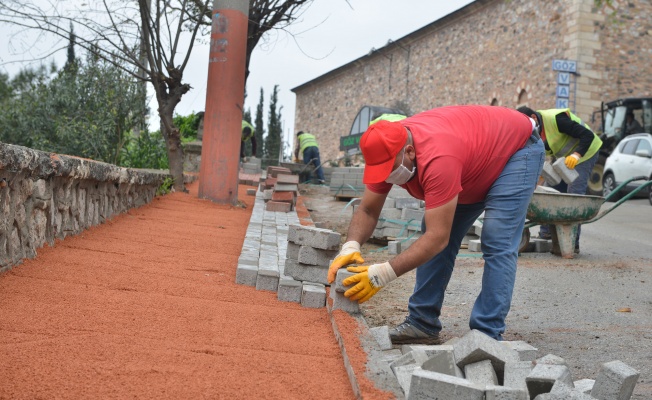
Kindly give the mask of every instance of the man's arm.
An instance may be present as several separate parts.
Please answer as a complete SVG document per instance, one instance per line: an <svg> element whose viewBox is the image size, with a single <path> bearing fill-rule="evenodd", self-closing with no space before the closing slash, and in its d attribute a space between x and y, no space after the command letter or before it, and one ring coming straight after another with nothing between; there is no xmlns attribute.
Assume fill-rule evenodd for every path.
<svg viewBox="0 0 652 400"><path fill-rule="evenodd" d="M565 113L561 113L556 116L556 120L559 131L574 138L579 139L579 144L575 150L582 158L587 152L595 136L593 132L582 125L574 121Z"/></svg>
<svg viewBox="0 0 652 400"><path fill-rule="evenodd" d="M347 235L347 241L355 241L361 244L365 243L371 236L377 224L378 219L386 198L388 194L378 194L365 188L361 202L352 218Z"/></svg>
<svg viewBox="0 0 652 400"><path fill-rule="evenodd" d="M448 244L458 199L456 195L454 199L443 205L432 209L426 210L424 218L426 226L426 232L404 252L402 252L396 257L389 261L396 275L400 276L418 267L445 249Z"/></svg>

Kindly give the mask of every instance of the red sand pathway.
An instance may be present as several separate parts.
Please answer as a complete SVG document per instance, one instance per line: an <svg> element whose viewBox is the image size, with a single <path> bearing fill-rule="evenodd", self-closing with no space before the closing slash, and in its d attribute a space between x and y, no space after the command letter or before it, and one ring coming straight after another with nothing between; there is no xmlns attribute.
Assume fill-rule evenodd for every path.
<svg viewBox="0 0 652 400"><path fill-rule="evenodd" d="M152 204L133 210L102 225L38 251L38 257L0 275L0 399L110 398L227 399L305 399L309 398L352 399L353 395L326 309L306 309L297 304L276 301L276 293L258 291L235 283L236 265L253 204L253 197L245 195L246 187L240 186L240 199L248 204L247 209L222 206L198 198L194 184L190 195L178 193L155 199Z"/></svg>

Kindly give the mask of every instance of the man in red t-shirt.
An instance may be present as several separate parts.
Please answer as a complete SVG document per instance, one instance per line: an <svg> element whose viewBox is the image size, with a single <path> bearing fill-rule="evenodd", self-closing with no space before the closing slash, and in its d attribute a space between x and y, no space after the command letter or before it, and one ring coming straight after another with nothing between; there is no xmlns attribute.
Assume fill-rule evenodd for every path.
<svg viewBox="0 0 652 400"><path fill-rule="evenodd" d="M329 268L328 281L333 282L338 269L351 264L361 264L360 244L369 239L376 225L386 197L393 184L402 186L414 197L425 201L426 209L422 225L422 236L404 252L387 262L368 266L347 267L349 271L357 273L343 281L345 286L355 285L344 294L351 300L365 302L391 281L417 267L415 288L408 305L409 314L402 324L390 330L390 336L394 344L412 343L437 344L442 326L439 319L446 287L450 279L461 241L477 218L484 212L481 246L485 262L482 289L475 303L470 319L470 328L479 330L500 341L505 330L505 318L509 310L515 278L518 250L528 205L540 174L544 159L544 147L533 120L515 110L490 106L452 106L429 110L397 122L380 121L370 126L361 139L360 146L366 162L363 179L366 189L348 230L348 239Z"/></svg>

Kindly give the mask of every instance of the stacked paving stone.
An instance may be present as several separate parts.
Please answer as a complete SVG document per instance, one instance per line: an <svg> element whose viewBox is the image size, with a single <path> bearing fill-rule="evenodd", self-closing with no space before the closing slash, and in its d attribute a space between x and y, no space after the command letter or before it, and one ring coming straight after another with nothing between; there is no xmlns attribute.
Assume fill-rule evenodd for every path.
<svg viewBox="0 0 652 400"><path fill-rule="evenodd" d="M420 237L421 225L425 211L425 205L423 201L413 198L406 190L395 185L389 192L382 210L377 224L372 236L372 238L382 242L387 242L388 248L390 254L398 254L408 248Z"/></svg>
<svg viewBox="0 0 652 400"><path fill-rule="evenodd" d="M362 183L364 168L358 167L343 167L339 168L332 168L330 179L330 193L337 198L347 198L362 197L366 186Z"/></svg>
<svg viewBox="0 0 652 400"><path fill-rule="evenodd" d="M259 191L256 195L254 206L236 271L236 283L256 287L256 289L277 292L277 300L295 302L305 307L316 308L325 307L328 266L338 251L340 244L340 234L329 230L300 225L299 219L295 211L287 212L275 212L267 209L263 193Z"/></svg>
<svg viewBox="0 0 652 400"><path fill-rule="evenodd" d="M328 283L327 278L330 261L337 255L340 245L341 235L331 230L295 224L290 226L287 238L287 248L284 272L287 278L299 283L287 283L295 285L302 282L303 288L301 303L307 307L325 307L326 295L325 287ZM311 296L305 300L305 296Z"/></svg>
<svg viewBox="0 0 652 400"><path fill-rule="evenodd" d="M251 157L247 162L242 164L242 171L246 174L260 174L261 170L261 160L262 159L258 158Z"/></svg>
<svg viewBox="0 0 652 400"><path fill-rule="evenodd" d="M407 399L500 400L510 400L613 399L630 399L640 373L618 360L603 364L595 380L585 379L573 381L570 369L563 359L552 354L536 359L537 349L522 341L509 341L499 342L476 330L472 330L462 338L454 339L442 345L403 345L399 354L388 345L389 337L387 327L378 327L372 332L388 355L387 360Z"/></svg>
<svg viewBox="0 0 652 400"><path fill-rule="evenodd" d="M289 212L294 209L298 195L298 190L299 176L292 174L291 170L283 167L269 166L265 172L260 184L260 188L263 193L263 198L266 203L266 209L270 211L279 212Z"/></svg>
<svg viewBox="0 0 652 400"><path fill-rule="evenodd" d="M342 310L352 314L359 313L360 311L358 302L349 300L343 293L351 287L344 286L342 282L347 278L356 274L356 273L347 271L346 267L338 270L335 281L331 287L330 293L330 297L333 301L332 310ZM391 342L389 347L391 349Z"/></svg>
<svg viewBox="0 0 652 400"><path fill-rule="evenodd" d="M242 163L239 172L239 183L244 185L251 186L258 186L260 180L261 174L261 160L257 158L252 158L246 163Z"/></svg>

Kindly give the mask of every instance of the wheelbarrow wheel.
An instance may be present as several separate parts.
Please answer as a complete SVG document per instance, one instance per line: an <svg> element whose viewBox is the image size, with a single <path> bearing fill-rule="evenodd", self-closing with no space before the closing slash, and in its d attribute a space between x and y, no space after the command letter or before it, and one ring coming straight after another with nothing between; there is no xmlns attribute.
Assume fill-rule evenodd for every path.
<svg viewBox="0 0 652 400"><path fill-rule="evenodd" d="M525 228L522 233L521 241L520 241L518 253L522 253L526 251L530 241L530 232L528 228Z"/></svg>

